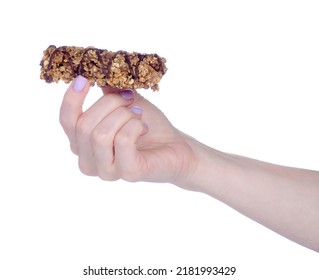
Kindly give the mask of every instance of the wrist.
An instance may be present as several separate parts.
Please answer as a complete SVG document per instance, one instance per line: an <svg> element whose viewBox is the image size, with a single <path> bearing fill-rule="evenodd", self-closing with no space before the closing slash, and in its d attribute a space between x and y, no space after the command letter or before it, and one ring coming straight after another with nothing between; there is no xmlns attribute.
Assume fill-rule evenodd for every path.
<svg viewBox="0 0 319 280"><path fill-rule="evenodd" d="M192 151L193 157L188 161L191 161L189 168L184 171L174 183L176 185L184 189L206 193L215 196L214 192L217 192L219 188L223 183L222 181L226 179L227 173L231 172L231 162L230 155L221 152L207 146L193 138L187 135L184 136L186 142Z"/></svg>

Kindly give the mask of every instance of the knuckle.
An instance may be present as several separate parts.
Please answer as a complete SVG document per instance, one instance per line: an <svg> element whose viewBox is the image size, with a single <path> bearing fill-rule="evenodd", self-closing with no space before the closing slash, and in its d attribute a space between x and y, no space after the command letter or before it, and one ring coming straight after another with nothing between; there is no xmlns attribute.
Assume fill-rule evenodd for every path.
<svg viewBox="0 0 319 280"><path fill-rule="evenodd" d="M71 103L64 100L60 108L59 117L60 124L63 126L67 126L69 123L69 112L72 112L74 110L72 105Z"/></svg>
<svg viewBox="0 0 319 280"><path fill-rule="evenodd" d="M128 181L126 182L134 183L138 182L138 178L135 177L137 176L127 176L123 177L123 180Z"/></svg>
<svg viewBox="0 0 319 280"><path fill-rule="evenodd" d="M115 141L117 145L127 145L127 144L132 142L132 137L137 134L141 134L143 130L143 125L141 121L137 119L131 118L133 119L130 119L125 128L126 129L121 129L117 134L115 138Z"/></svg>
<svg viewBox="0 0 319 280"><path fill-rule="evenodd" d="M91 176L96 176L97 174L94 168L88 164L84 161L80 160L82 159L80 157L79 160L78 165L80 170L84 175Z"/></svg>
<svg viewBox="0 0 319 280"><path fill-rule="evenodd" d="M84 115L83 115L78 119L76 127L76 131L77 135L85 135L89 134L90 130L90 125L86 116Z"/></svg>
<svg viewBox="0 0 319 280"><path fill-rule="evenodd" d="M107 108L111 108L115 109L116 108L124 105L125 104L125 100L119 96L119 94L110 93L105 95L104 95L101 100L101 102L107 106Z"/></svg>
<svg viewBox="0 0 319 280"><path fill-rule="evenodd" d="M122 172L122 174L121 178L126 181L133 183L138 182L140 180L140 176L139 176L138 172L136 172L133 170L127 170L124 172Z"/></svg>
<svg viewBox="0 0 319 280"><path fill-rule="evenodd" d="M123 131L119 131L115 137L114 141L116 146L119 147L128 145L130 142L130 138L128 134L129 133L127 133Z"/></svg>
<svg viewBox="0 0 319 280"><path fill-rule="evenodd" d="M119 113L127 118L133 117L132 116L133 113L127 108L122 106L117 109L117 110Z"/></svg>
<svg viewBox="0 0 319 280"><path fill-rule="evenodd" d="M131 120L132 119L137 118L137 114L136 116L131 110L126 107L121 106L116 109L116 113L118 117L119 118L123 121L127 121L126 122Z"/></svg>
<svg viewBox="0 0 319 280"><path fill-rule="evenodd" d="M104 165L102 169L101 166L98 166L98 171L97 169L98 175L98 176L101 180L108 181L115 181L119 179L119 177L116 171L116 170L113 165L106 167Z"/></svg>
<svg viewBox="0 0 319 280"><path fill-rule="evenodd" d="M99 125L94 128L91 133L91 141L92 145L97 146L103 146L108 145L112 142L115 141L116 135L122 130L116 131L115 130L116 124L109 123L107 124ZM127 108L121 107L117 109L117 113L124 119L130 119L132 116L132 114Z"/></svg>
<svg viewBox="0 0 319 280"><path fill-rule="evenodd" d="M65 127L67 122L66 118L65 118L64 114L60 114L59 118L59 122L62 127Z"/></svg>
<svg viewBox="0 0 319 280"><path fill-rule="evenodd" d="M99 173L98 176L101 180L106 181L115 181L119 179L119 178L111 174L101 173Z"/></svg>
<svg viewBox="0 0 319 280"><path fill-rule="evenodd" d="M136 182L140 181L141 177L141 171L138 164L135 163L137 162L131 163L129 163L125 161L126 162L122 162L118 163L117 169L119 173L120 178L121 178L126 181L131 182Z"/></svg>
<svg viewBox="0 0 319 280"><path fill-rule="evenodd" d="M64 114L60 114L59 118L59 122L62 127L66 130L71 126L69 118L66 118L68 117Z"/></svg>
<svg viewBox="0 0 319 280"><path fill-rule="evenodd" d="M73 154L78 155L78 152L77 145L73 143L70 143L70 148Z"/></svg>
<svg viewBox="0 0 319 280"><path fill-rule="evenodd" d="M110 136L103 127L97 127L92 131L91 138L91 142L93 146L103 146L110 142Z"/></svg>
<svg viewBox="0 0 319 280"><path fill-rule="evenodd" d="M110 93L106 95L104 95L104 97L106 100L106 102L112 106L119 106L126 103L125 101L126 101L125 99L121 97L118 93Z"/></svg>

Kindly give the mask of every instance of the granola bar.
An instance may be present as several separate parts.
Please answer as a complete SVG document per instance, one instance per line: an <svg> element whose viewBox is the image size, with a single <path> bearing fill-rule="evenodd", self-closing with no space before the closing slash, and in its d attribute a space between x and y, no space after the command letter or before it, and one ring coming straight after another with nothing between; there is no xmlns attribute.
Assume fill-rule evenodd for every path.
<svg viewBox="0 0 319 280"><path fill-rule="evenodd" d="M79 75L81 75L88 79L92 87L95 83L101 87L108 85L112 87L123 88L130 88L135 89L142 88L146 89L159 90L158 84L167 70L165 64L166 60L156 54L142 54L134 52L130 53L123 51L113 52L92 47L85 48L81 47L74 47L66 46L58 47L51 45L43 52L43 56L40 63L41 69L40 78L49 83L61 80L67 83L71 82L75 78Z"/></svg>

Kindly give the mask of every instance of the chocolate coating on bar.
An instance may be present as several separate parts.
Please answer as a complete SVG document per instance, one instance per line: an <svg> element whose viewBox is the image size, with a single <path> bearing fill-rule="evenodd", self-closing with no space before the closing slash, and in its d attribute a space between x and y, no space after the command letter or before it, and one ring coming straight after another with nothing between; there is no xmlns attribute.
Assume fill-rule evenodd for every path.
<svg viewBox="0 0 319 280"><path fill-rule="evenodd" d="M89 50L90 52L91 50L96 52L97 57L100 64L100 69L101 73L104 73L105 66L100 54L101 50L90 47L88 48L86 48L82 55L82 58L78 66L77 73L79 75L83 75L85 71L84 72L83 65L85 59L89 59L88 54ZM74 69L73 70L74 72Z"/></svg>
<svg viewBox="0 0 319 280"><path fill-rule="evenodd" d="M71 73L73 77L75 72L73 67L71 58L69 53L67 52L66 47L59 47L61 48L56 48L52 53L50 57L49 63L48 65L48 69L51 69L53 60L56 55L59 53L57 52L61 52L66 56L67 60L67 64L68 63L71 70ZM48 75L47 76L47 72L44 76L46 81L47 82L49 83L53 81L52 77ZM56 46L50 46L51 48ZM42 60L41 63L43 66Z"/></svg>
<svg viewBox="0 0 319 280"><path fill-rule="evenodd" d="M79 47L70 47L66 46L58 47L51 45L43 52L43 57L40 63L41 69L40 77L49 83L62 80L69 84L77 75L81 75L87 78L92 85L96 84L102 87L107 85L120 88L131 88L135 89L140 88L152 88L154 91L159 89L158 84L167 70L165 64L166 60L156 54L142 54L134 52L130 53L123 51L113 52L92 47L85 48Z"/></svg>

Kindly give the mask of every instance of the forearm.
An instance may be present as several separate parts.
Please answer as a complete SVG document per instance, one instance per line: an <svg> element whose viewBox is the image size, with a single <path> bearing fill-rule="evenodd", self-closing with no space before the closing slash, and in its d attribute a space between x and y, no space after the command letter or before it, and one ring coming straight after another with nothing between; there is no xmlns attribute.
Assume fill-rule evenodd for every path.
<svg viewBox="0 0 319 280"><path fill-rule="evenodd" d="M190 138L189 143L194 151L197 164L193 173L189 175L186 180L179 182L178 185L184 188L200 191L206 193L223 202L245 215L284 236L294 241L319 252L319 172L281 166L263 162L239 156L223 153L208 147Z"/></svg>

